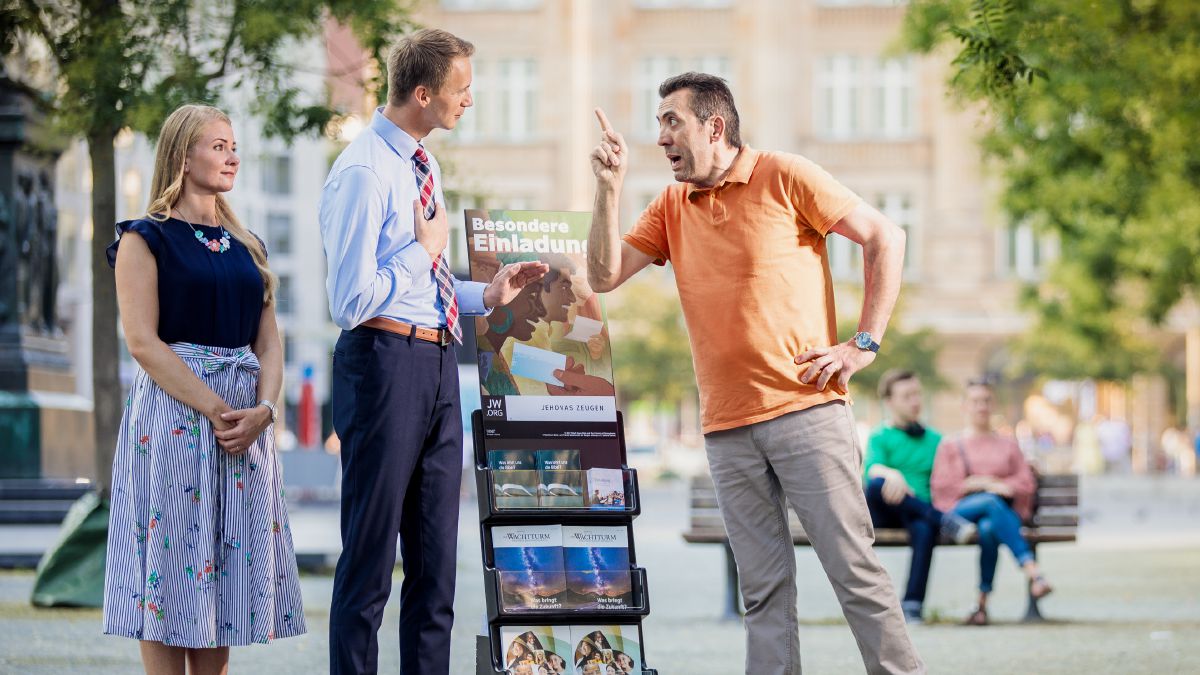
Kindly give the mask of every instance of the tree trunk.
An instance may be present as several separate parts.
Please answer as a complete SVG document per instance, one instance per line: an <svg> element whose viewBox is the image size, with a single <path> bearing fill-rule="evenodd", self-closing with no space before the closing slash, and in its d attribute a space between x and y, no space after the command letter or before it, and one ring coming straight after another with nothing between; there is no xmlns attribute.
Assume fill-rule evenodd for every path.
<svg viewBox="0 0 1200 675"><path fill-rule="evenodd" d="M114 275L106 260L106 249L111 242L116 215L116 176L114 141L116 132L102 129L87 135L93 182L92 197L92 220L91 265L93 300L93 318L92 341L94 434L97 483L103 496L107 498L111 481L113 457L123 408L121 383L119 377L119 349L117 327L117 307Z"/></svg>

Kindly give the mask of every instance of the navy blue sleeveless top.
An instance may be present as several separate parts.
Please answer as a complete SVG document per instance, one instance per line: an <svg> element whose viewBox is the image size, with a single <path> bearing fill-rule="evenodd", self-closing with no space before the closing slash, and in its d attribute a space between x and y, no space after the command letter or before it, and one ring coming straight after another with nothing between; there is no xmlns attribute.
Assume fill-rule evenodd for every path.
<svg viewBox="0 0 1200 675"><path fill-rule="evenodd" d="M253 344L256 338L263 307L263 280L247 248L230 235L230 249L222 253L213 253L201 244L187 223L172 217L162 222L146 218L121 222L116 225L118 239L107 250L108 263L114 267L121 235L130 231L135 232L145 240L157 263L159 312L158 336L166 343L185 342L207 346L235 348ZM196 229L209 239L220 239L220 228L195 224Z"/></svg>

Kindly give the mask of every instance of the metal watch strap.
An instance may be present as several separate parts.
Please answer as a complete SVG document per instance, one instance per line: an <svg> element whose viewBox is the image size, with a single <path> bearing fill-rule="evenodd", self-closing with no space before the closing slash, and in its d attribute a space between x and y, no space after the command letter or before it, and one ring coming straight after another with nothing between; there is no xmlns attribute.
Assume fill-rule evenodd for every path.
<svg viewBox="0 0 1200 675"><path fill-rule="evenodd" d="M274 423L277 421L278 413L277 408L274 402L264 399L259 401L257 405L265 406L270 410L272 423Z"/></svg>

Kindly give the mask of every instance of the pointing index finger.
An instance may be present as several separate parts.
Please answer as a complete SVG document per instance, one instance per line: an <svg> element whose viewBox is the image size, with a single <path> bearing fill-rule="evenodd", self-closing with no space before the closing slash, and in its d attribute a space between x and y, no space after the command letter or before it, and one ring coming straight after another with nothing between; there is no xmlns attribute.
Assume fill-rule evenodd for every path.
<svg viewBox="0 0 1200 675"><path fill-rule="evenodd" d="M598 107L593 110L600 124L602 131L607 132L612 132L613 130L611 125L603 110Z"/></svg>

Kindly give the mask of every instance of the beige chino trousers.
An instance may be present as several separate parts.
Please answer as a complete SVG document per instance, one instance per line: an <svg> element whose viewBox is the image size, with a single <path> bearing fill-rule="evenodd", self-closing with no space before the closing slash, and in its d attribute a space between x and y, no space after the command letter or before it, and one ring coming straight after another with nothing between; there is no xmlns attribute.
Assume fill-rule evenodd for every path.
<svg viewBox="0 0 1200 675"><path fill-rule="evenodd" d="M737 565L746 611L744 623L747 636L746 675L801 675L795 554L789 531L785 501L795 510L834 589L870 675L926 673L926 669L909 638L896 591L872 548L874 534L862 486L862 451L849 404L833 401L763 422L705 435L706 449L720 509Z"/></svg>

